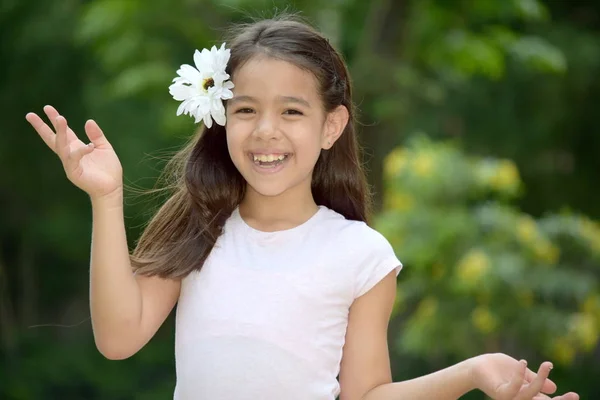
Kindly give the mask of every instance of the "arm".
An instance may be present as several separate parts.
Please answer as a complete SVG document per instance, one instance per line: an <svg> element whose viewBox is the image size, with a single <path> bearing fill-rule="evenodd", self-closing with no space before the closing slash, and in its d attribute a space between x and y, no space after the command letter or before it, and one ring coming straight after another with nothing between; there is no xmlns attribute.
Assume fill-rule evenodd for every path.
<svg viewBox="0 0 600 400"><path fill-rule="evenodd" d="M34 128L48 147L58 156L69 180L92 198L93 220L92 249L91 260L90 305L95 341L100 352L108 358L117 359L129 357L141 348L154 334L174 306L179 293L179 282L147 277L133 277L124 227L122 184L122 167L114 150L97 124L91 120L85 124L86 134L91 143L85 145L68 126L66 119L58 114L54 107L46 106L44 110L56 133L35 113L28 113L25 118Z"/></svg>
<svg viewBox="0 0 600 400"><path fill-rule="evenodd" d="M548 377L552 365L546 362L541 365L537 374L527 368L525 363L503 354L487 354L472 358L432 374L406 381L392 383L387 341L387 329L396 291L395 273L393 271L368 292L354 301L350 309L349 319L340 374L341 400L455 400L472 390L479 389L494 399L515 399L526 400L551 399L541 393L550 394L556 392L556 385ZM578 400L580 396L572 392L552 398L556 400Z"/></svg>
<svg viewBox="0 0 600 400"><path fill-rule="evenodd" d="M396 293L396 281L395 272L392 272L368 292L354 301L350 309L349 319L340 374L340 383L341 389L340 400L380 400L405 399L418 400L422 399L455 400L474 388L470 382L468 361L426 376L407 381L392 383L387 337L388 324Z"/></svg>
<svg viewBox="0 0 600 400"><path fill-rule="evenodd" d="M365 400L397 400L401 399L422 400L430 399L443 400L456 400L475 388L470 382L471 380L469 374L470 368L468 360L442 370L422 377L406 381L385 384L377 387L367 393L362 399Z"/></svg>
<svg viewBox="0 0 600 400"><path fill-rule="evenodd" d="M141 349L153 336L174 307L179 294L180 282L156 277L134 276L130 262L124 223L122 194L119 190L115 195L108 198L92 199L93 221L90 292L90 305L95 342L99 351L108 359L123 359L131 356Z"/></svg>

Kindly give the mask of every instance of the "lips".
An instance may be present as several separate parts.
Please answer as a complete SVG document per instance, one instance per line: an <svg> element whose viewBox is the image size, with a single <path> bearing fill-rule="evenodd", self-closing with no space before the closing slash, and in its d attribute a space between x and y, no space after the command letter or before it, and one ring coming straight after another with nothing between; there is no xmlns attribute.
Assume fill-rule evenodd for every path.
<svg viewBox="0 0 600 400"><path fill-rule="evenodd" d="M288 160L292 157L292 153L277 152L261 153L257 153L251 152L248 156L252 162L256 171L262 173L274 173L279 171L286 165Z"/></svg>

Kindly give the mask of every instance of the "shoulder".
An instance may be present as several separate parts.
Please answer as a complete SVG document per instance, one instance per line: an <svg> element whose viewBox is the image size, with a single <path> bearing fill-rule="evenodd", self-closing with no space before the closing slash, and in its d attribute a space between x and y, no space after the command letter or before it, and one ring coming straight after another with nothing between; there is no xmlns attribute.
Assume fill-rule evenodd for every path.
<svg viewBox="0 0 600 400"><path fill-rule="evenodd" d="M379 232L363 221L348 220L342 215L328 208L323 208L323 221L324 232L341 245L351 248L363 251L368 250L390 252L394 251L388 240Z"/></svg>
<svg viewBox="0 0 600 400"><path fill-rule="evenodd" d="M354 286L354 298L360 297L367 292L392 271L399 273L403 265L397 257L395 251L389 242L381 233L369 226L365 222L348 220L341 215L330 209L325 209L322 221L323 229L320 234L329 246L328 250L339 255L353 276Z"/></svg>

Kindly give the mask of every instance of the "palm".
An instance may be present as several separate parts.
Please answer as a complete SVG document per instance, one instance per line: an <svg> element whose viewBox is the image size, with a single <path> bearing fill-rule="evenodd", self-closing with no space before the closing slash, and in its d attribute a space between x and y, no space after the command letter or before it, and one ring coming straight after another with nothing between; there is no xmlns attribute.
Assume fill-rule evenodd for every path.
<svg viewBox="0 0 600 400"><path fill-rule="evenodd" d="M54 127L56 134L37 114L29 113L26 118L36 130L45 143L59 156L66 174L70 181L78 187L85 191L92 197L101 197L112 193L122 188L122 168L119 160L114 150L96 123L92 121L87 122L85 128L86 134L91 141L91 145L87 145L68 127L65 119L59 116L58 112L51 106L47 106L43 109Z"/></svg>
<svg viewBox="0 0 600 400"><path fill-rule="evenodd" d="M74 164L72 171L67 171L70 180L77 186L91 195L100 195L110 193L117 189L121 186L121 176L122 172L120 162L115 152L109 145L108 147L95 147L92 152L83 156L75 166ZM70 146L76 149L86 145L77 138L77 142Z"/></svg>
<svg viewBox="0 0 600 400"><path fill-rule="evenodd" d="M474 378L478 388L491 398L497 400L539 400L552 399L546 394L553 394L557 389L554 382L547 378L551 368L549 363L542 364L537 374L526 368L522 362L504 354L488 354L478 357L473 370ZM553 397L554 399L567 400L579 400L579 396L574 393L569 393L562 396Z"/></svg>

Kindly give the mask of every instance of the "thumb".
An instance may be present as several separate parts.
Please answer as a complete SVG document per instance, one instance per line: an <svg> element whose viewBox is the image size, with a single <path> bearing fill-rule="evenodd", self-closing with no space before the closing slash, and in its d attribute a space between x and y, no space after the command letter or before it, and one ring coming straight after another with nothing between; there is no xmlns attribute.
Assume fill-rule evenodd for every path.
<svg viewBox="0 0 600 400"><path fill-rule="evenodd" d="M527 360L520 360L517 367L514 372L509 383L505 386L502 394L502 398L513 399L519 392L524 382L526 369L527 369Z"/></svg>
<svg viewBox="0 0 600 400"><path fill-rule="evenodd" d="M95 148L110 147L110 145L103 132L100 128L96 122L90 119L85 124L85 131L87 136L94 145Z"/></svg>

